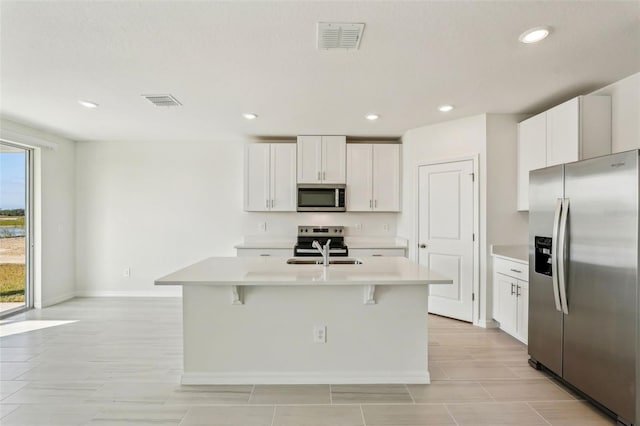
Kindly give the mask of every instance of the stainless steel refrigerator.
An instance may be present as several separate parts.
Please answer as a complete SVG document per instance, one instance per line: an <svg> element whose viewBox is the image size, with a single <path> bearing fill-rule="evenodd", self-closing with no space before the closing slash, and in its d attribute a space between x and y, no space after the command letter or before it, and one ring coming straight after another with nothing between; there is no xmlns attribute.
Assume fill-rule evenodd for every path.
<svg viewBox="0 0 640 426"><path fill-rule="evenodd" d="M529 316L528 347L531 366L546 368L602 406L618 416L618 420L626 424L639 424L640 407L638 345L640 341L638 274L639 252L639 151L635 150L532 171L530 175L529 248Z"/></svg>

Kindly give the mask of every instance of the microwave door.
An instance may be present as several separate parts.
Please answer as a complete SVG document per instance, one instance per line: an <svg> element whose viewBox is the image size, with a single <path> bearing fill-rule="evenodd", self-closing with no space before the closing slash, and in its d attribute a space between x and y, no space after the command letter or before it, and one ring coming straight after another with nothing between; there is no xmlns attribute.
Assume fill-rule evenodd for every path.
<svg viewBox="0 0 640 426"><path fill-rule="evenodd" d="M299 207L335 207L335 190L331 189L305 189L299 191L298 203Z"/></svg>
<svg viewBox="0 0 640 426"><path fill-rule="evenodd" d="M298 194L297 211L323 211L327 212L334 211L343 211L346 209L341 204L340 190L333 187L313 188L306 188L300 187L298 190Z"/></svg>

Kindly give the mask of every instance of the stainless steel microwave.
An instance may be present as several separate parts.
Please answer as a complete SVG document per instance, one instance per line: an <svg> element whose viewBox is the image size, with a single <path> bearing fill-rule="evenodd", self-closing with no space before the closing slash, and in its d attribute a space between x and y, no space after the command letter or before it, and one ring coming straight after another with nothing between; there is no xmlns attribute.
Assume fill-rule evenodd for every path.
<svg viewBox="0 0 640 426"><path fill-rule="evenodd" d="M345 196L346 184L297 184L297 211L302 212L346 212L346 200Z"/></svg>

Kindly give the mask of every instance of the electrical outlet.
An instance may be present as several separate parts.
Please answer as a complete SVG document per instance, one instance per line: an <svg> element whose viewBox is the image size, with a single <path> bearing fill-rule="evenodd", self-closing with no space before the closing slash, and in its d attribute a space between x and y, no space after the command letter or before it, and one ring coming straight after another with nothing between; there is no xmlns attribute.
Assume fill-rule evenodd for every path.
<svg viewBox="0 0 640 426"><path fill-rule="evenodd" d="M355 230L360 231L362 230L362 225L361 223L357 223L356 225L355 223Z"/></svg>
<svg viewBox="0 0 640 426"><path fill-rule="evenodd" d="M126 278L130 277L131 273L131 269L128 267L123 270L123 277L128 277Z"/></svg>
<svg viewBox="0 0 640 426"><path fill-rule="evenodd" d="M389 230L389 225L388 223L384 223L383 226L383 230L386 232L390 231Z"/></svg>
<svg viewBox="0 0 640 426"><path fill-rule="evenodd" d="M313 337L314 343L326 343L326 326L320 325L322 326L314 326L313 331Z"/></svg>

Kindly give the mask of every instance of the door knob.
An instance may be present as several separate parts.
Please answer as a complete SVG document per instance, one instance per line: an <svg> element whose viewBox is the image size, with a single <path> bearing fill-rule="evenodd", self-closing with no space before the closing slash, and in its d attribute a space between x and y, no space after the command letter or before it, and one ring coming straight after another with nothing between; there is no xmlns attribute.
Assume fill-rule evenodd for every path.
<svg viewBox="0 0 640 426"><path fill-rule="evenodd" d="M419 248L427 248L427 245L425 244L419 244Z"/></svg>

